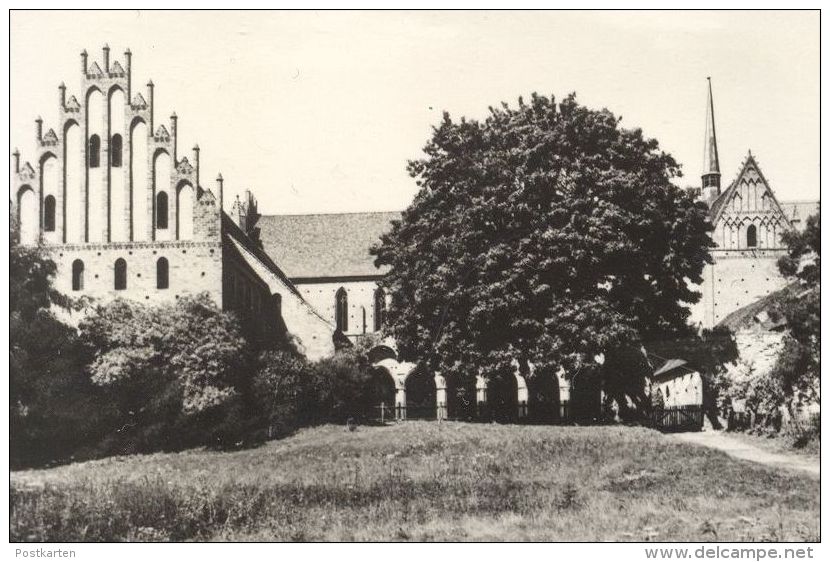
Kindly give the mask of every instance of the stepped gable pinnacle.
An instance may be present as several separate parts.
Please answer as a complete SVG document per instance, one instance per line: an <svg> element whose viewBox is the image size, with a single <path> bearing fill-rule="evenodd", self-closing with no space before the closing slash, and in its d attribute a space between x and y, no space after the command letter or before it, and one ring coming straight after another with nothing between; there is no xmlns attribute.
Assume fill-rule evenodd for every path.
<svg viewBox="0 0 830 562"><path fill-rule="evenodd" d="M146 108L148 104L143 96L139 92L133 97L132 105L136 108L142 108L140 109Z"/></svg>
<svg viewBox="0 0 830 562"><path fill-rule="evenodd" d="M111 75L122 76L126 74L125 70L122 67L118 61L115 61L112 66L110 72Z"/></svg>
<svg viewBox="0 0 830 562"><path fill-rule="evenodd" d="M170 140L170 135L168 131L163 124L160 124L154 135L156 141L163 141L165 142Z"/></svg>
<svg viewBox="0 0 830 562"><path fill-rule="evenodd" d="M66 103L65 107L65 111L70 112L76 112L80 111L81 107L76 97L73 94Z"/></svg>
<svg viewBox="0 0 830 562"><path fill-rule="evenodd" d="M178 171L183 174L191 174L194 170L193 166L189 162L187 157L185 155L180 161L177 167Z"/></svg>
<svg viewBox="0 0 830 562"><path fill-rule="evenodd" d="M98 77L103 77L104 74L97 62L93 62L92 66L88 69L87 74L90 75Z"/></svg>
<svg viewBox="0 0 830 562"><path fill-rule="evenodd" d="M49 146L58 144L59 140L54 130L51 127L44 136L42 142L43 145Z"/></svg>
<svg viewBox="0 0 830 562"><path fill-rule="evenodd" d="M28 179L33 179L35 176L35 170L29 162L26 162L22 168L20 172L21 178Z"/></svg>

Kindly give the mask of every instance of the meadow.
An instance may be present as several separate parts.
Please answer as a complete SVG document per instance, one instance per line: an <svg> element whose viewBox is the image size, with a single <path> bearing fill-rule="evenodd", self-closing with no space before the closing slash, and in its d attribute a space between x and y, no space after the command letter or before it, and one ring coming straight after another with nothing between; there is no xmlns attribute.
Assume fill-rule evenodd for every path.
<svg viewBox="0 0 830 562"><path fill-rule="evenodd" d="M469 541L492 540L591 541L819 541L819 480L732 459L722 453L683 443L649 429L630 427L577 427L417 422L349 430L341 426L320 426L256 448L229 452L195 449L182 452L116 457L46 469L18 471L11 474L11 541Z"/></svg>

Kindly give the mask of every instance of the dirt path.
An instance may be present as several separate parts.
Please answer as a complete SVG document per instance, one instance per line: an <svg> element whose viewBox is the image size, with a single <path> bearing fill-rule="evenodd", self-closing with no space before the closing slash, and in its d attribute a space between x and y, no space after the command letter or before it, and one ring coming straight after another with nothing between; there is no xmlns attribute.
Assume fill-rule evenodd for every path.
<svg viewBox="0 0 830 562"><path fill-rule="evenodd" d="M816 477L820 477L820 465L818 459L810 459L794 454L772 452L747 443L723 432L711 430L693 433L683 433L673 434L674 438L686 442L721 450L733 457L774 467L800 471Z"/></svg>

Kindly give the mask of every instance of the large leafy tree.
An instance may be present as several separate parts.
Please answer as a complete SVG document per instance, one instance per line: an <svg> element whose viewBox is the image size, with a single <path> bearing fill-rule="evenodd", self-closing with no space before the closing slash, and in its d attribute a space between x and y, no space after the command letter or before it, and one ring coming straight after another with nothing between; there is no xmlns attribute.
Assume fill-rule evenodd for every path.
<svg viewBox="0 0 830 562"><path fill-rule="evenodd" d="M615 366L615 357L632 356L622 350L640 347L640 340L686 331L688 307L700 297L689 285L700 282L711 244L706 207L670 182L681 173L675 161L639 130L620 128L620 119L607 110L595 111L578 104L573 94L557 104L552 97L533 95L530 101L491 109L486 120L452 120L447 113L425 146L425 157L409 162L408 169L420 188L413 203L373 250L377 264L393 266L384 283L393 297L388 317L403 358L424 363L447 374L502 373L513 371L513 360L534 362L537 374L546 368L574 373L596 364L595 357L606 357L604 371L619 379L630 375L631 360Z"/></svg>
<svg viewBox="0 0 830 562"><path fill-rule="evenodd" d="M56 265L42 248L13 244L10 249L9 269L10 307L9 337L10 443L10 460L13 466L29 465L62 459L70 455L80 446L100 437L106 431L107 421L111 413L101 393L92 384L84 369L91 355L80 341L75 329L61 320L57 311L70 309L77 304L53 289ZM17 239L12 231L11 240Z"/></svg>

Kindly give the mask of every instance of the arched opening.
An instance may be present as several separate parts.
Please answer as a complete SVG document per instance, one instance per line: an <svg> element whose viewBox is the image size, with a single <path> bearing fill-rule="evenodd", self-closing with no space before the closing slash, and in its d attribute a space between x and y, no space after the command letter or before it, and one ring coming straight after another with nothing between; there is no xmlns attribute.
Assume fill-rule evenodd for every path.
<svg viewBox="0 0 830 562"><path fill-rule="evenodd" d="M123 142L121 134L114 134L111 139L110 146L110 154L111 166L114 168L118 168L122 167L122 156Z"/></svg>
<svg viewBox="0 0 830 562"><path fill-rule="evenodd" d="M395 410L395 385L394 380L390 373L385 369L381 367L376 367L371 370L370 389L370 399L369 410L366 415L371 418L381 419L385 421L396 419Z"/></svg>
<svg viewBox="0 0 830 562"><path fill-rule="evenodd" d="M40 182L41 192L43 199L43 217L42 217L44 233L54 233L57 229L58 220L57 213L57 197L60 193L61 188L60 183L60 168L58 158L52 153L47 153L40 159ZM61 238L47 235L45 238L47 242L62 242Z"/></svg>
<svg viewBox="0 0 830 562"><path fill-rule="evenodd" d="M101 144L100 137L96 134L94 134L89 137L88 150L88 158L89 168L100 168L100 152Z"/></svg>
<svg viewBox="0 0 830 562"><path fill-rule="evenodd" d="M449 419L466 420L475 420L478 414L476 391L476 380L474 376L466 376L459 374L445 376L447 384L447 415Z"/></svg>
<svg viewBox="0 0 830 562"><path fill-rule="evenodd" d="M136 119L133 124L130 136L129 164L132 189L132 223L133 241L145 241L149 239L150 231L150 225L152 221L151 200L148 201L148 139L147 126L143 120Z"/></svg>
<svg viewBox="0 0 830 562"><path fill-rule="evenodd" d="M83 290L84 286L84 264L82 260L77 259L72 262L72 291L79 291Z"/></svg>
<svg viewBox="0 0 830 562"><path fill-rule="evenodd" d="M47 232L55 232L56 216L56 200L54 196L48 194L44 201L44 230Z"/></svg>
<svg viewBox="0 0 830 562"><path fill-rule="evenodd" d="M157 230L156 235L156 240L170 240L174 238L175 232L169 228L170 205L175 203L175 199L170 197L168 193L170 186L172 170L171 157L165 150L158 150L154 156L153 161L153 191L156 195L155 202L155 225ZM164 193L163 200L159 200L159 196Z"/></svg>
<svg viewBox="0 0 830 562"><path fill-rule="evenodd" d="M757 229L755 225L749 225L747 229L746 236L747 247L752 248L757 247Z"/></svg>
<svg viewBox="0 0 830 562"><path fill-rule="evenodd" d="M518 382L515 375L511 372L506 372L503 374L493 374L488 378L487 397L487 402L490 420L502 423L511 423L516 420L518 413Z"/></svg>
<svg viewBox="0 0 830 562"><path fill-rule="evenodd" d="M379 287L374 291L374 331L379 331L383 328L385 321L386 306L385 299L385 291Z"/></svg>
<svg viewBox="0 0 830 562"><path fill-rule="evenodd" d="M126 105L126 96L119 86L112 86L109 92L109 124L106 130L109 137L109 141L106 147L109 163L110 223L111 227L110 240L114 242L130 240L130 221L132 211L131 207L129 178L123 169L125 156L124 143L124 137L127 131L125 109Z"/></svg>
<svg viewBox="0 0 830 562"><path fill-rule="evenodd" d="M28 185L24 185L19 189L17 197L18 212L17 217L20 243L26 245L32 245L38 243L39 233L39 222L37 197L33 189Z"/></svg>
<svg viewBox="0 0 830 562"><path fill-rule="evenodd" d="M157 289L169 289L169 264L167 259L161 256L157 261L156 267L157 271Z"/></svg>
<svg viewBox="0 0 830 562"><path fill-rule="evenodd" d="M389 346L384 344L380 344L373 347L367 352L367 356L370 363L376 363L385 359L392 359L397 360L397 356L394 350Z"/></svg>
<svg viewBox="0 0 830 562"><path fill-rule="evenodd" d="M348 298L346 290L342 287L337 290L335 297L335 319L336 329L345 334L349 329L348 320Z"/></svg>
<svg viewBox="0 0 830 562"><path fill-rule="evenodd" d="M585 368L571 379L570 400L568 407L568 414L572 420L579 422L589 422L599 418L602 410L601 397L601 379L599 369Z"/></svg>
<svg viewBox="0 0 830 562"><path fill-rule="evenodd" d="M168 228L169 206L168 197L166 192L162 191L156 195L156 229L164 230Z"/></svg>
<svg viewBox="0 0 830 562"><path fill-rule="evenodd" d="M177 203L176 207L177 221L177 237L181 240L190 240L193 236L193 187L188 183L181 183L177 190Z"/></svg>
<svg viewBox="0 0 830 562"><path fill-rule="evenodd" d="M85 188L85 179L84 166L82 154L83 150L83 142L81 128L75 121L68 121L65 127L64 136L63 158L65 163L64 180L65 206L65 240L70 243L84 242L85 233L85 210L83 206L83 199Z"/></svg>
<svg viewBox="0 0 830 562"><path fill-rule="evenodd" d="M127 266L126 262L122 257L116 260L114 268L114 290L125 290L127 287Z"/></svg>
<svg viewBox="0 0 830 562"><path fill-rule="evenodd" d="M101 91L95 86L88 89L87 100L87 109L85 121L86 167L87 165L85 190L86 192L85 209L87 213L86 236L86 242L107 242L109 231L109 213L111 204L107 188L107 174L105 169L101 167L101 139L108 139L107 122L107 100Z"/></svg>
<svg viewBox="0 0 830 562"><path fill-rule="evenodd" d="M436 393L436 388L434 376L426 370L421 369L417 369L408 376L405 383L406 397L406 419L435 419L437 415Z"/></svg>
<svg viewBox="0 0 830 562"><path fill-rule="evenodd" d="M560 416L560 396L558 379L555 373L550 370L537 371L531 376L526 377L528 389L528 416L531 421L542 423L549 423L558 420Z"/></svg>

